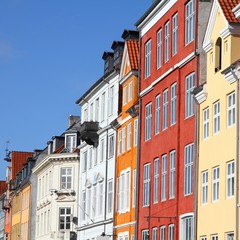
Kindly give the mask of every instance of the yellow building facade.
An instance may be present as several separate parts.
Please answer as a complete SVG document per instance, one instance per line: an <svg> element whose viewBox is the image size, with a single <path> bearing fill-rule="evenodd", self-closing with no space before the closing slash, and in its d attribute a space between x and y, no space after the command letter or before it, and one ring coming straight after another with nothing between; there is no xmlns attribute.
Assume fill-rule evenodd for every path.
<svg viewBox="0 0 240 240"><path fill-rule="evenodd" d="M207 72L206 83L198 88L200 90L196 95L196 99L199 104L199 150L198 173L197 230L197 239L204 240L210 239L213 240L224 239L228 240L237 239L238 232L237 228L238 216L237 211L238 211L236 194L237 192L237 176L236 167L238 163L237 118L238 111L237 106L238 95L236 78L229 76L230 66L240 58L240 37L239 24L232 11L237 2L221 1L214 0L203 44L207 57Z"/></svg>

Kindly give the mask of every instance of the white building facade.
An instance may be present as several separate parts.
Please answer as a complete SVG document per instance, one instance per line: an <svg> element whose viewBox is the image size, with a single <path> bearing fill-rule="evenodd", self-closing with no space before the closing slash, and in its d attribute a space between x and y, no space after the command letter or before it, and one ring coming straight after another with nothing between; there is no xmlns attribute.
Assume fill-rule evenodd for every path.
<svg viewBox="0 0 240 240"><path fill-rule="evenodd" d="M99 239L101 235L106 235L112 237L113 233L113 213L114 201L115 155L116 131L111 124L117 117L118 112L119 70L113 69L107 73L94 84L77 102L81 107L82 123L80 133L81 142L80 146L79 193L79 210L78 214L79 218L78 226L77 230L78 234L78 239L85 240L94 240ZM105 53L105 70L108 71L106 68L112 64L113 57L113 53ZM95 133L92 135L92 128L95 128ZM94 127L90 126L92 123ZM87 127L88 124L91 128Z"/></svg>

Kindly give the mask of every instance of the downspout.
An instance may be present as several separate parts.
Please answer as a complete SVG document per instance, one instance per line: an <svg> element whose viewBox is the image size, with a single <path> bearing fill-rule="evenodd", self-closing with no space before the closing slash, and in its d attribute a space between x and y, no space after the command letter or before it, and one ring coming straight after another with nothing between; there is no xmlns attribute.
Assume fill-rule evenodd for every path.
<svg viewBox="0 0 240 240"><path fill-rule="evenodd" d="M235 218L236 224L235 228L236 234L236 240L240 239L239 238L239 232L238 228L239 224L239 187L239 150L239 99L240 101L239 94L239 80L233 68L231 68L231 72L237 82L237 87L236 91L237 93L236 110L237 120L236 132L237 130L236 137L236 174L236 211L236 220Z"/></svg>
<svg viewBox="0 0 240 240"><path fill-rule="evenodd" d="M140 176L139 172L140 168L140 162L139 164L140 159L140 155L141 137L140 123L141 117L141 106L142 104L140 94L140 87L141 73L140 69L141 69L140 65L141 65L140 57L141 53L141 38L139 33L139 50L138 63L139 61L138 70L138 100L139 104L138 123L138 130L137 149L137 153L136 172L136 183L135 210L135 239L137 240L138 238L138 224L139 212L138 214L139 208L139 184Z"/></svg>
<svg viewBox="0 0 240 240"><path fill-rule="evenodd" d="M198 141L198 118L199 112L198 114L199 109L197 104L195 104L196 108L195 117L195 132L194 136L195 154L194 158L195 160L193 167L194 166L194 212L194 222L193 235L193 239L197 239L197 213L198 193L198 146L199 148ZM198 67L199 61L199 57L201 57L197 51L198 44L197 39L198 41L198 14L199 16L198 8L198 4L200 4L200 1L195 1L195 7L194 24L195 28L194 45L194 54L196 62L196 72L195 76L196 78L196 87L200 86L199 85L199 65Z"/></svg>

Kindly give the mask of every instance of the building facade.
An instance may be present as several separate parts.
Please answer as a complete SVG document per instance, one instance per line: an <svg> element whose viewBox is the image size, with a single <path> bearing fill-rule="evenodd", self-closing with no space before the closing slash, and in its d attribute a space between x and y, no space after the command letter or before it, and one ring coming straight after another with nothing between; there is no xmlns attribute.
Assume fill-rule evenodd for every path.
<svg viewBox="0 0 240 240"><path fill-rule="evenodd" d="M197 111L194 101L192 91L204 78L204 74L201 70L205 65L201 58L205 56L201 51L201 32L207 21L211 3L191 0L183 1L171 0L167 1L155 1L150 8L136 24L140 34L140 103L140 156L138 180L139 185L138 204L138 224L137 239L171 239L190 240L195 239L196 233L195 229L196 205L194 201L196 195L195 186L195 170L196 128L195 124Z"/></svg>
<svg viewBox="0 0 240 240"><path fill-rule="evenodd" d="M115 204L114 213L114 235L118 240L134 239L136 224L136 178L137 174L136 167L137 169L138 137L138 113L139 109L138 100L138 70L139 50L138 31L133 31L125 30L122 36L125 41L122 64L120 71L120 89L119 93L121 94L120 99L122 99L121 106L121 111L116 122L117 134L117 146L116 150L117 154L116 163L116 178Z"/></svg>
<svg viewBox="0 0 240 240"><path fill-rule="evenodd" d="M238 181L239 155L238 127L239 109L239 97L238 84L239 78L234 67L236 63L240 58L239 43L240 45L240 22L234 15L232 9L237 6L238 1L222 1L214 0L209 19L203 44L204 49L207 54L207 74L206 83L200 87L196 97L199 104L199 149L198 182L198 218L197 239L205 240L227 239L239 239L239 225L238 194L239 185Z"/></svg>
<svg viewBox="0 0 240 240"><path fill-rule="evenodd" d="M113 212L115 184L115 177L116 131L110 124L118 117L119 109L119 100L118 96L119 86L119 67L121 63L123 44L122 42L114 42L114 52L104 52L103 57L105 62L104 67L104 75L82 96L75 102L81 106L82 126L81 124L80 135L82 141L79 147L80 149L79 190L79 221L77 230L79 239L96 239L102 235L113 235Z"/></svg>

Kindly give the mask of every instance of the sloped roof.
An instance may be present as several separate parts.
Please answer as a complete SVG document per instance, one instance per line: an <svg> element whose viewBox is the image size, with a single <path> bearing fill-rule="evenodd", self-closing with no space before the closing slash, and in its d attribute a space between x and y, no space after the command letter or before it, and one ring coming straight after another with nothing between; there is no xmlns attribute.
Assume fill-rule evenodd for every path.
<svg viewBox="0 0 240 240"><path fill-rule="evenodd" d="M138 56L139 54L139 44L138 40L134 39L135 40L131 39L128 39L130 40L126 40L127 47L129 56L130 64L132 70L137 70L139 66Z"/></svg>
<svg viewBox="0 0 240 240"><path fill-rule="evenodd" d="M240 2L240 0L218 0L219 3L225 16L227 21L231 23L240 23L240 20L237 19L232 11L233 8L237 6Z"/></svg>

